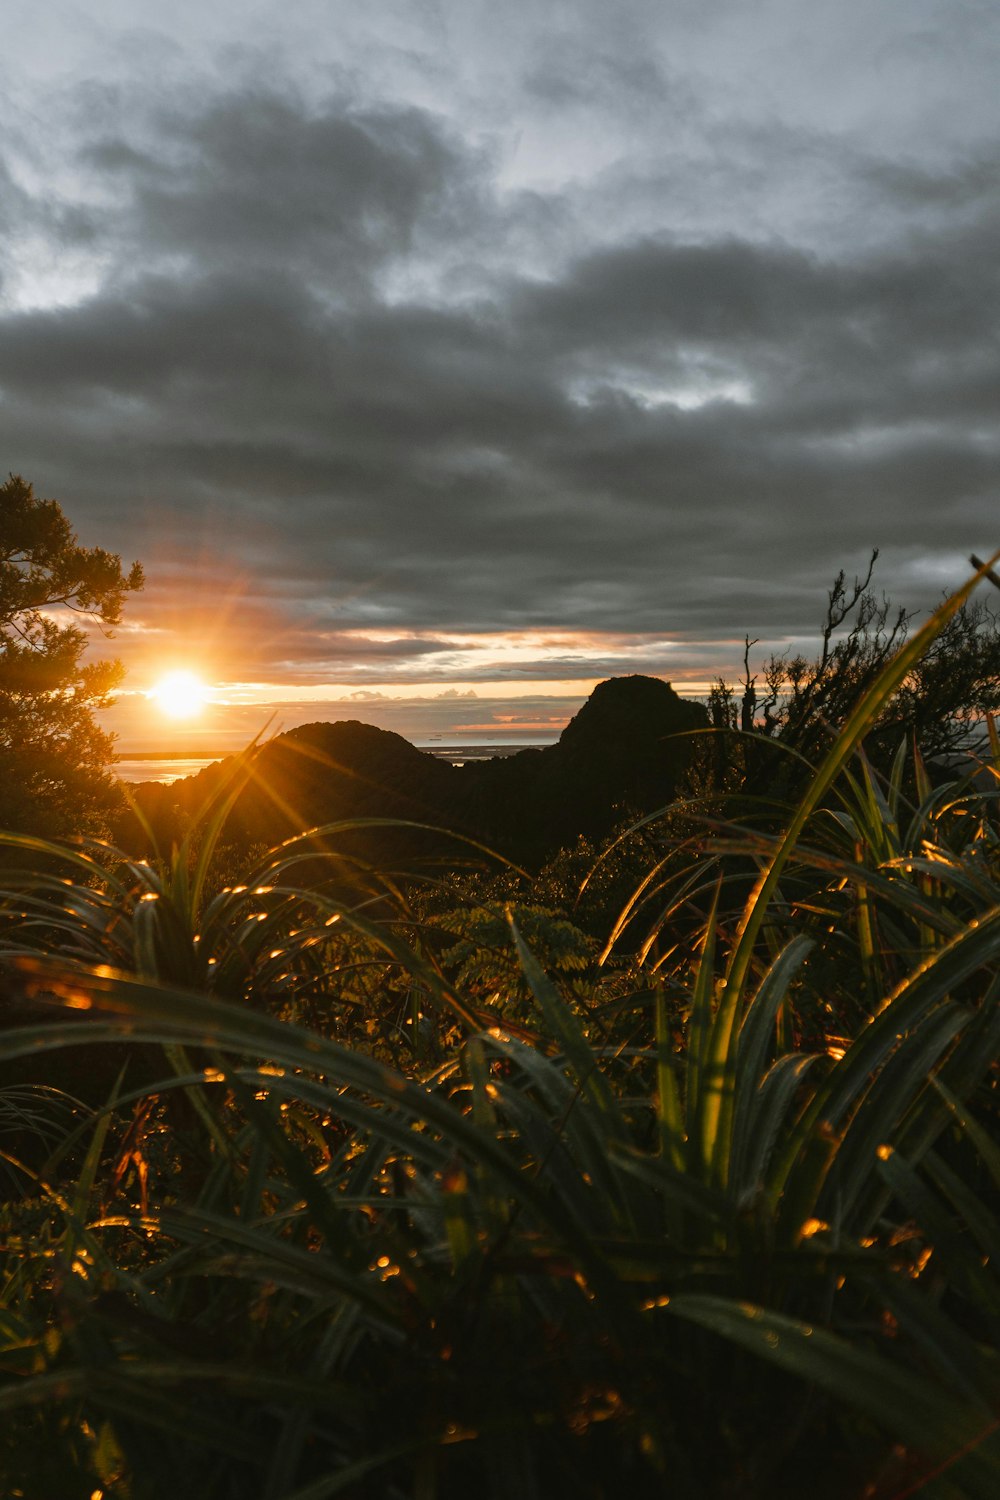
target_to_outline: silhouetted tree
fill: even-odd
[[[48,835],[101,827],[116,798],[116,785],[108,770],[113,753],[113,738],[98,727],[92,712],[106,705],[123,672],[118,661],[83,662],[88,635],[72,617],[85,617],[108,635],[119,621],[125,595],[143,586],[143,571],[137,562],[125,574],[119,557],[102,549],[81,547],[57,501],[36,498],[31,485],[13,474],[0,488],[0,827]]]
[[[829,592],[818,657],[772,655],[762,670],[763,693],[750,669],[749,651],[756,642],[746,638],[740,700],[724,682],[715,687],[712,720],[720,728],[750,730],[759,738],[743,745],[747,780],[758,791],[763,783],[791,790],[799,774],[788,756],[778,756],[762,739],[793,749],[815,764],[858,700],[905,641],[911,617],[871,588],[877,549],[872,554],[866,574],[848,586],[844,572],[839,572]],[[925,759],[941,761],[970,750],[982,739],[985,715],[1000,710],[1000,618],[988,603],[974,600],[957,612],[915,666],[884,710],[865,743],[873,760],[887,762],[904,736],[915,737]]]

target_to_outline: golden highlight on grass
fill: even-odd
[[[266,854],[238,880],[215,886],[212,866],[245,765],[180,847],[145,864],[100,842],[76,848],[5,836],[16,857],[0,899],[0,956],[11,1021],[0,1033],[0,1065],[16,1081],[0,1097],[10,1176],[0,1239],[0,1410],[17,1416],[0,1446],[7,1482],[24,1490],[31,1464],[61,1493],[322,1500],[327,1496],[633,1496],[807,1493],[991,1500],[999,1492],[1000,1156],[993,1137],[1000,1030],[1000,747],[993,726],[981,776],[930,770],[910,745],[881,773],[864,756],[864,734],[908,669],[997,560],[993,557],[902,650],[856,707],[784,827],[712,816],[700,834],[662,835],[608,934],[589,935],[539,897],[522,872],[432,882],[352,866],[348,899],[331,826]],[[80,1100],[39,1087],[77,1059]]]

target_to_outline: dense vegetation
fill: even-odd
[[[962,614],[976,578],[911,639],[897,639],[814,749],[791,805],[746,788],[727,802],[715,749],[751,745],[731,721],[695,738],[688,796],[595,847],[583,840],[527,873],[457,841],[449,858],[392,870],[359,852],[384,824],[333,824],[270,849],[227,843],[227,818],[256,766],[252,754],[230,767],[178,841],[139,858],[96,839],[62,845],[19,833],[4,839],[19,861],[0,900],[7,1028],[0,1035],[6,1175],[0,1315],[0,1462],[6,1493],[32,1497],[378,1497],[801,1496],[993,1500],[1000,1487],[1000,1151],[996,1144],[996,1062],[1000,1048],[1000,739],[993,728],[975,766],[929,766],[915,740],[899,737],[890,757],[878,737],[894,704]]]
[[[123,672],[119,662],[84,660],[88,634],[81,624],[108,635],[120,619],[124,598],[143,586],[143,572],[137,563],[124,573],[119,557],[100,548],[81,547],[57,501],[39,498],[21,476],[11,475],[0,488],[0,828],[64,835],[82,828],[104,830],[120,803],[120,793],[108,769],[113,753],[113,739],[98,727],[93,711],[106,705]]]

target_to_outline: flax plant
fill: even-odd
[[[991,1500],[1000,1486],[996,1277],[998,1157],[978,1114],[1000,1047],[1000,909],[988,806],[971,787],[955,802],[921,789],[908,833],[900,825],[902,773],[886,794],[857,757],[867,725],[986,570],[982,568],[882,672],[847,723],[780,839],[730,833],[757,876],[735,921],[728,918],[716,852],[688,888],[709,901],[696,949],[660,965],[651,946],[636,1001],[656,1017],[648,1044],[618,1043],[559,991],[512,920],[510,937],[534,1005],[535,1035],[483,1018],[417,951],[361,913],[314,893],[315,922],[333,915],[380,940],[465,1037],[441,1064],[409,1073],[245,1001],[210,979],[141,966],[95,966],[84,952],[8,951],[5,986],[39,1017],[0,1034],[0,1064],[130,1037],[166,1048],[176,1070],[97,1111],[82,1170],[63,1183],[54,1158],[37,1174],[35,1199],[51,1223],[43,1258],[10,1234],[0,1338],[0,1410],[21,1413],[72,1455],[85,1484],[129,1497],[262,1495],[267,1500],[321,1500],[327,1497],[630,1495],[923,1494],[943,1500]],[[146,1095],[196,1091],[213,1126],[209,1170],[181,1195],[168,1157],[146,1160],[145,1198],[109,1168],[122,1155],[122,1112]],[[835,920],[850,924],[863,1012],[851,1035],[812,1050],[789,1048],[782,1019],[824,1002],[817,924],[796,902],[806,872],[819,881]],[[924,835],[935,822],[950,858],[930,857]],[[683,1038],[675,1035],[679,978],[686,976]],[[982,831],[963,844],[959,811]]]

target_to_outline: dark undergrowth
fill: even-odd
[[[409,1497],[798,1496],[993,1500],[1000,1491],[1000,1150],[995,1143],[1000,1042],[1000,741],[972,777],[932,783],[913,745],[878,775],[863,755],[865,729],[970,592],[974,579],[882,670],[783,821],[673,806],[585,862],[572,851],[530,883],[518,870],[473,874],[467,845],[451,869],[408,878],[338,860],[336,825],[259,855],[238,884],[218,884],[217,850],[236,781],[207,809],[196,839],[145,863],[99,842],[63,847],[9,834],[19,862],[0,899],[4,1005],[0,1142],[5,1171],[0,1227],[0,1489],[29,1500]]]

